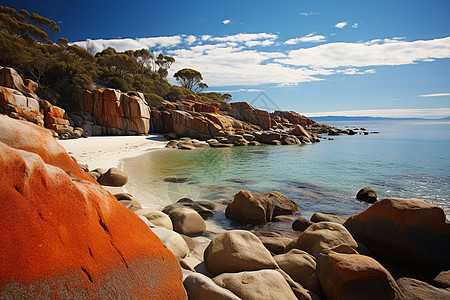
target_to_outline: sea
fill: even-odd
[[[294,145],[274,146],[270,145],[224,148],[200,148],[193,150],[166,149],[151,151],[141,156],[123,160],[123,167],[129,178],[129,183],[124,187],[141,202],[143,206],[160,209],[183,198],[214,201],[230,199],[242,189],[260,193],[276,190],[289,197],[299,205],[300,213],[296,214],[309,219],[314,212],[329,213],[344,216],[350,216],[360,213],[371,205],[357,200],[356,193],[362,188],[368,186],[376,191],[379,199],[390,197],[423,199],[443,208],[449,220],[450,210],[450,121],[438,120],[408,121],[402,120],[376,121],[343,121],[327,122],[327,124],[343,129],[357,129],[358,135],[322,136],[321,142],[310,145]],[[237,226],[221,215],[215,221],[219,227],[229,229]],[[380,133],[361,134],[365,131]]]

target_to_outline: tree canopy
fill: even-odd
[[[200,84],[203,79],[202,75],[199,71],[192,69],[185,68],[178,71],[173,75],[176,79],[181,85],[182,86],[192,90],[197,86]]]
[[[54,44],[50,39],[54,34],[59,33],[60,29],[54,21],[22,9],[18,12],[14,9],[0,5],[0,66],[15,68],[23,78],[30,78],[38,83],[38,88],[36,92],[40,97],[69,110],[74,107],[73,96],[84,89],[90,89],[108,87],[119,89],[125,92],[133,90],[144,93],[152,103],[161,103],[161,98],[173,101],[187,98],[192,94],[196,95],[199,100],[226,103],[221,99],[220,94],[204,94],[200,97],[194,93],[200,93],[207,85],[201,82],[202,77],[200,72],[189,69],[184,69],[177,72],[180,76],[177,80],[185,83],[188,88],[170,85],[166,79],[169,69],[175,61],[173,57],[145,49],[133,50],[119,52],[113,48],[107,48],[93,55],[92,52],[94,48],[87,45],[87,50],[71,44],[66,38],[60,36]],[[182,70],[192,70],[187,72]]]

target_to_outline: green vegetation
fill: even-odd
[[[60,28],[52,21],[35,13],[31,14],[23,9],[19,12],[9,7],[0,6],[0,66],[11,67],[17,70],[22,77],[31,79],[38,83],[39,87],[36,92],[40,97],[69,110],[74,108],[73,96],[85,89],[108,87],[119,89],[124,92],[131,91],[143,92],[148,102],[154,106],[160,106],[164,99],[171,101],[186,99],[189,95],[193,95],[201,101],[210,102],[221,102],[225,108],[227,103],[219,96],[208,93],[197,94],[209,86],[201,82],[202,77],[200,72],[192,70],[195,75],[192,79],[192,83],[187,86],[173,86],[168,83],[167,79],[169,69],[175,61],[173,57],[145,49],[118,52],[113,48],[108,48],[93,55],[87,50],[70,44],[66,38],[58,38],[56,44],[49,40],[51,36],[60,32]],[[187,79],[184,69],[177,72]]]

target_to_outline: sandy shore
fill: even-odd
[[[99,136],[69,140],[60,140],[58,141],[66,150],[70,155],[76,158],[79,163],[88,164],[90,170],[97,168],[109,168],[115,166],[121,168],[122,160],[125,158],[138,156],[154,149],[159,149],[164,148],[167,142],[162,135],[156,134],[152,134],[147,136]]]

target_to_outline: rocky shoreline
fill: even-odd
[[[302,218],[297,204],[277,190],[259,194],[244,189],[235,194],[233,199],[218,201],[194,201],[184,198],[159,210],[142,207],[138,199],[127,193],[109,193],[107,189],[124,186],[128,181],[127,174],[115,167],[89,169],[88,165],[78,164],[54,138],[73,138],[77,130],[71,126],[71,121],[83,126],[75,136],[89,135],[89,129],[115,135],[137,133],[155,128],[170,140],[166,146],[179,148],[248,146],[262,144],[305,144],[319,141],[319,134],[364,134],[365,130],[340,131],[317,123],[293,112],[276,112],[270,115],[243,102],[236,104],[228,114],[218,114],[219,108],[213,105],[199,104],[194,100],[166,104],[166,110],[154,110],[145,105],[139,94],[123,94],[113,90],[86,92],[83,105],[91,108],[96,123],[82,119],[69,121],[66,112],[33,96],[31,92],[33,84],[28,82],[28,88],[19,93],[2,87],[0,101],[2,112],[11,116],[0,115],[0,164],[2,211],[0,236],[3,242],[0,246],[0,298],[69,298],[239,299],[450,299],[450,225],[442,209],[423,200],[389,198],[377,200],[376,192],[367,187],[357,193],[356,198],[373,204],[359,215],[344,217],[316,212],[309,220]],[[221,213],[231,222],[242,224],[247,230],[215,231],[208,227],[208,219]],[[25,86],[9,68],[1,68],[3,82],[21,89]],[[276,231],[270,224],[289,224],[289,233]],[[113,107],[118,114],[105,114],[107,107]],[[36,105],[46,105],[47,109],[35,111]],[[54,135],[42,125],[53,126]],[[90,106],[95,99],[101,106]]]
[[[162,241],[163,245],[177,257],[184,275],[183,282],[189,299],[348,299],[361,299],[374,296],[379,299],[447,299],[450,294],[449,259],[447,252],[450,248],[450,226],[442,209],[423,200],[390,198],[377,200],[376,191],[365,186],[354,197],[373,205],[358,215],[345,217],[316,212],[310,220],[299,217],[295,219],[289,216],[299,212],[297,204],[287,197],[276,191],[258,194],[243,190],[238,192],[231,201],[194,201],[184,198],[159,210],[141,207],[138,200],[127,194],[115,194],[116,198],[140,217]],[[247,230],[230,230],[219,233],[208,230],[205,220],[216,214],[224,214],[232,222],[257,225],[281,222],[292,224],[292,232],[288,234],[256,228]],[[100,176],[108,176],[109,171]]]

